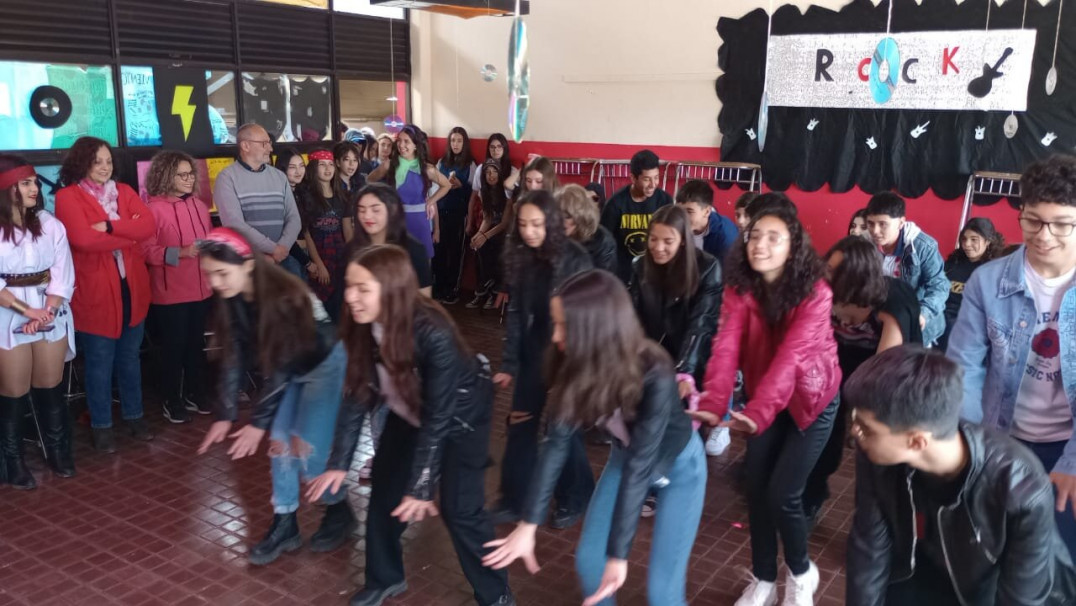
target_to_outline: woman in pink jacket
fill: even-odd
[[[784,606],[811,606],[819,583],[818,569],[808,556],[807,541],[808,529],[801,499],[805,483],[829,437],[836,416],[840,373],[831,320],[832,294],[824,279],[824,266],[800,223],[795,206],[783,194],[764,194],[744,233],[744,241],[730,252],[721,317],[704,380],[705,392],[693,417],[714,426],[727,412],[737,369],[742,369],[747,403],[743,411],[734,411],[722,425],[748,433],[745,463],[747,482],[753,577],[736,606],[770,606],[777,603],[778,542],[780,534],[787,566]]]
[[[189,410],[208,415],[210,411],[200,391],[205,364],[204,341],[203,337],[208,300],[212,293],[200,270],[195,243],[204,238],[212,227],[207,205],[194,195],[197,178],[193,159],[185,153],[174,151],[162,151],[154,157],[146,177],[146,188],[149,198],[148,204],[156,224],[154,236],[142,245],[149,271],[152,297],[150,316],[162,345],[162,361],[159,380],[164,396],[164,417],[172,423],[190,422]]]

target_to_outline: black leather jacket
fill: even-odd
[[[616,243],[612,233],[602,225],[598,225],[596,231],[589,240],[583,243],[591,259],[594,268],[616,273],[618,261],[617,256]]]
[[[463,439],[477,428],[489,424],[492,411],[492,388],[490,368],[484,357],[467,354],[456,340],[452,328],[445,319],[421,308],[416,311],[414,326],[414,365],[421,387],[420,426],[407,495],[422,500],[432,500],[439,480],[444,446],[447,440]],[[371,401],[360,402],[352,398],[345,398],[338,416],[333,449],[327,465],[329,469],[348,470],[359,438],[364,417],[374,406],[383,405],[380,395],[375,395]],[[373,377],[372,393],[379,394],[380,390],[376,371],[371,368],[368,376]]]
[[[961,605],[1056,605],[1076,603],[1076,577],[1070,556],[1055,527],[1053,487],[1039,460],[1016,441],[972,425],[961,425],[960,429],[969,449],[970,468],[954,505],[939,510],[937,521],[952,587]],[[916,534],[912,481],[915,470],[905,465],[875,466],[860,452],[856,468],[856,508],[847,551],[847,604],[856,606],[885,604],[888,584],[910,579],[915,570]]]
[[[701,250],[696,250],[699,278],[698,291],[690,298],[666,298],[657,286],[643,279],[645,256],[636,258],[633,263],[632,274],[628,287],[635,308],[648,338],[658,341],[670,354],[676,363],[677,371],[695,376],[697,382],[701,381],[710,355],[710,346],[716,332],[723,291],[721,267],[716,258]]]
[[[630,552],[645,499],[652,485],[662,483],[664,475],[688,443],[693,431],[690,419],[683,411],[674,371],[666,360],[655,360],[644,376],[644,391],[633,421],[627,424],[631,442],[626,446],[614,439],[613,448],[623,450],[625,459],[607,547],[607,557],[625,559]],[[543,441],[524,511],[524,520],[540,525],[546,518],[549,503],[571,448],[571,439],[579,427],[551,419],[548,431]]]
[[[248,373],[257,369],[257,305],[245,302],[240,295],[225,301],[230,319],[230,339],[234,362],[225,364],[218,371],[218,392],[214,408],[218,420],[236,421],[238,417],[238,395]],[[311,293],[316,331],[313,346],[288,360],[266,378],[251,412],[251,424],[260,429],[268,429],[272,421],[286,388],[293,377],[309,373],[327,358],[338,341],[336,326],[332,323],[321,302]]]
[[[580,244],[569,240],[555,268],[541,267],[536,262],[534,270],[525,277],[515,277],[510,281],[505,340],[501,369],[514,377],[518,375],[522,347],[545,349],[551,335],[551,325],[548,321],[548,307],[553,291],[568,278],[578,273],[592,268],[590,257]]]

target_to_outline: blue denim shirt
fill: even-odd
[[[1022,247],[1010,255],[990,262],[976,269],[965,285],[963,301],[950,338],[947,355],[964,368],[964,401],[962,415],[965,419],[1007,433],[1011,428],[1020,387],[1026,366],[1034,331],[1036,310],[1034,301],[1026,285],[1024,270],[1025,249]],[[1064,390],[1076,418],[1076,338],[1062,338],[1060,344],[1061,374]],[[1069,289],[1063,296],[1059,317],[1059,334],[1076,336],[1076,289]],[[1065,446],[1063,455],[1052,470],[1076,476],[1076,433]]]
[[[923,329],[923,343],[932,345],[945,331],[944,308],[950,292],[951,284],[944,271],[944,261],[940,253],[937,241],[925,233],[913,222],[907,221],[901,234],[903,249],[900,261],[901,279],[915,289],[926,324]]]

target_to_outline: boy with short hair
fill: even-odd
[[[923,343],[931,346],[945,331],[944,309],[950,292],[950,282],[944,271],[944,261],[940,253],[937,242],[914,223],[906,219],[905,201],[892,192],[883,192],[872,197],[867,206],[866,222],[871,238],[883,255],[883,265],[886,275],[898,278],[915,288],[921,309],[920,323],[923,333]]]
[[[963,369],[943,355],[911,344],[886,350],[861,365],[845,383],[843,395],[852,407],[852,432],[858,444],[855,493],[856,507],[848,540],[846,600],[848,604],[912,604],[919,606],[962,604],[1072,604],[1076,597],[1076,571],[1053,522],[1053,496],[1049,479],[1035,455],[1013,439],[959,421],[963,397]]]
[[[1076,442],[1072,426],[1076,413],[1076,291],[1073,287],[1076,267],[1076,156],[1055,156],[1030,166],[1021,177],[1021,209],[1019,219],[1024,243],[1016,252],[978,267],[964,285],[962,305],[949,339],[948,355],[966,371],[963,418],[1009,434],[1026,444],[1049,472],[1057,494],[1057,525],[1070,553],[1076,554],[1076,524],[1072,504],[1076,502]]]
[[[658,187],[660,180],[660,159],[652,151],[644,149],[634,154],[630,161],[631,183],[614,193],[605,204],[601,216],[601,224],[613,234],[617,245],[617,275],[626,285],[632,274],[632,261],[647,251],[647,235],[651,216],[659,208],[673,202],[668,193]]]
[[[742,194],[737,198],[734,207],[734,215],[735,223],[740,232],[744,232],[750,221],[750,217],[747,211],[749,204],[759,197],[759,193],[750,191]]]
[[[733,222],[716,211],[713,206],[714,189],[706,181],[694,179],[684,183],[676,193],[675,203],[684,209],[689,218],[696,248],[704,251],[714,256],[723,264],[728,252],[736,241],[737,227]]]

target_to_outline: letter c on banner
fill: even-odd
[[[889,101],[898,82],[900,69],[900,53],[896,41],[890,37],[885,37],[877,45],[871,61],[870,77],[869,84],[872,96],[875,102],[883,104]],[[884,61],[889,69],[884,80],[881,78],[880,67]]]

